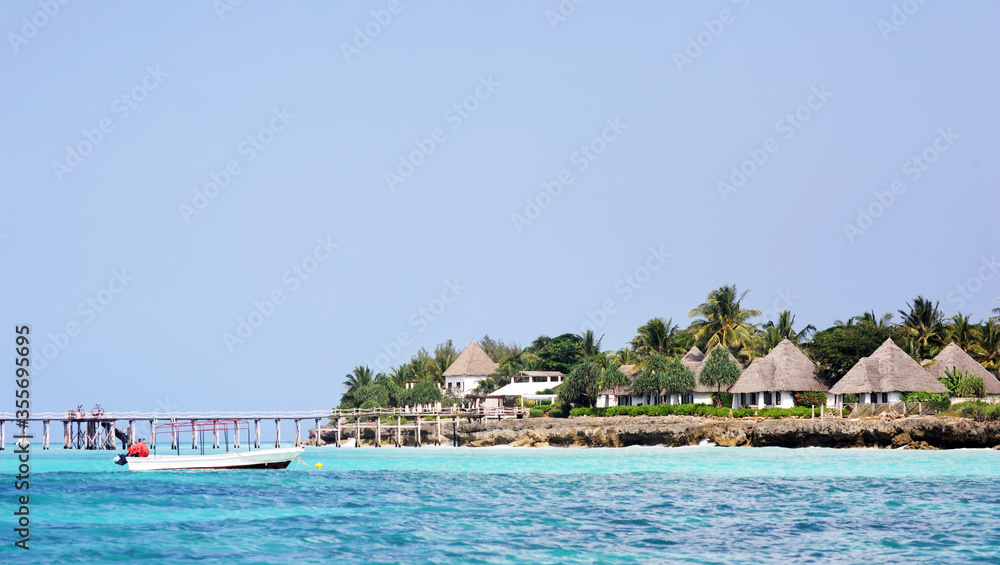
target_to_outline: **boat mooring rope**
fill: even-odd
[[[304,465],[308,467],[313,467],[317,469],[322,469],[323,467],[322,463],[317,463],[314,465],[310,465],[303,461],[298,455],[295,459]]]

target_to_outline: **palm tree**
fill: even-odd
[[[741,369],[738,363],[730,357],[722,347],[715,347],[709,353],[708,358],[703,366],[699,377],[702,384],[709,386],[717,386],[716,399],[720,398],[722,387],[729,388],[738,381],[741,374]]]
[[[639,395],[647,397],[647,404],[659,404],[661,394],[663,390],[661,379],[666,370],[667,362],[667,357],[659,353],[655,353],[645,360],[641,369],[632,382],[632,388],[633,392]]]
[[[672,318],[666,321],[662,318],[658,317],[650,320],[645,324],[637,329],[638,334],[631,342],[633,348],[643,355],[651,355],[655,353],[670,355],[677,353],[678,346],[676,338],[678,330],[678,326],[672,323]]]
[[[760,311],[742,308],[741,303],[747,293],[747,290],[737,296],[737,290],[735,285],[721,287],[709,293],[707,301],[692,310],[689,315],[693,317],[699,316],[690,327],[696,331],[695,338],[708,349],[720,345],[736,352],[753,345],[756,335],[756,326],[748,321],[761,315]]]
[[[993,319],[991,319],[982,326],[979,331],[979,343],[969,351],[986,369],[996,373],[1000,370],[1000,323]]]
[[[930,301],[922,296],[917,296],[913,301],[912,305],[908,302],[909,312],[898,310],[903,319],[902,325],[910,335],[914,337],[921,347],[921,354],[930,357],[934,355],[934,349],[942,344],[944,337],[944,314],[938,309],[939,303]]]
[[[681,404],[680,395],[693,391],[697,383],[693,371],[681,363],[679,358],[675,357],[671,357],[667,361],[660,376],[660,380],[661,388],[667,392],[678,396],[678,404]]]
[[[775,328],[782,339],[787,339],[796,345],[807,339],[809,335],[816,331],[815,325],[808,325],[798,332],[794,331],[793,326],[795,322],[795,316],[791,314],[787,309],[779,313],[778,324],[770,321],[765,324],[764,328]]]
[[[623,348],[615,352],[612,359],[620,365],[634,365],[640,362],[634,350],[627,348]]]
[[[601,392],[609,391],[616,388],[627,386],[629,383],[628,377],[622,372],[617,365],[611,365],[603,370],[599,379],[599,388]]]
[[[581,334],[579,334],[582,339],[580,346],[585,357],[591,357],[600,354],[600,345],[603,339],[603,334],[601,338],[595,340],[595,334],[593,330],[587,330]]]
[[[964,350],[968,351],[972,347],[978,343],[980,325],[971,323],[969,316],[958,313],[949,319],[952,323],[946,326],[945,331],[946,340],[953,342]]]
[[[761,357],[765,356],[779,344],[785,337],[780,329],[774,326],[765,326],[758,334],[758,338],[755,342],[753,356],[756,357]]]
[[[341,405],[350,404],[357,404],[358,394],[361,390],[373,382],[373,370],[367,366],[358,366],[349,374],[345,375],[345,391],[342,396],[341,401]]]
[[[867,326],[880,329],[884,329],[890,327],[890,322],[893,316],[891,313],[887,313],[878,318],[873,310],[860,316],[856,316],[849,318],[846,324],[839,320],[835,321],[834,326],[839,327],[852,327],[856,325]]]

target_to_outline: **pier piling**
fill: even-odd
[[[295,427],[295,445],[298,445],[301,439],[301,419],[294,419]]]
[[[276,426],[275,441],[274,447],[279,449],[280,445],[280,419],[275,419],[274,421]]]
[[[260,437],[261,433],[260,428],[260,419],[255,419],[254,422],[255,427],[254,444],[254,448],[260,448]]]
[[[43,450],[48,450],[49,448],[50,420],[43,420]]]
[[[63,420],[63,449],[68,449],[72,448],[72,432],[71,423],[67,420]]]

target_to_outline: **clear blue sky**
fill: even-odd
[[[309,409],[336,405],[345,373],[387,350],[396,365],[422,347],[452,338],[459,347],[485,335],[526,344],[539,335],[578,331],[592,313],[605,348],[621,348],[644,322],[658,315],[687,326],[689,310],[723,283],[749,290],[746,307],[792,309],[799,323],[823,327],[868,310],[894,312],[919,293],[980,319],[1000,304],[1000,278],[987,263],[1000,252],[997,224],[999,162],[1000,8],[995,2],[586,2],[563,18],[558,2],[246,2],[221,15],[209,0],[183,3],[72,3],[4,2],[0,8],[5,44],[0,50],[0,188],[0,311],[6,366],[11,367],[15,325],[31,324],[35,357],[52,354],[31,384],[35,410],[61,410],[80,404],[120,410]],[[0,408],[11,410],[14,395],[0,390]],[[875,214],[858,227],[860,207]]]

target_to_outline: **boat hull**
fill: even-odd
[[[304,447],[268,449],[246,452],[230,452],[219,454],[197,455],[153,455],[146,457],[127,457],[127,464],[130,471],[177,470],[210,470],[233,469],[282,469],[287,468],[291,461],[297,457],[304,451]]]

